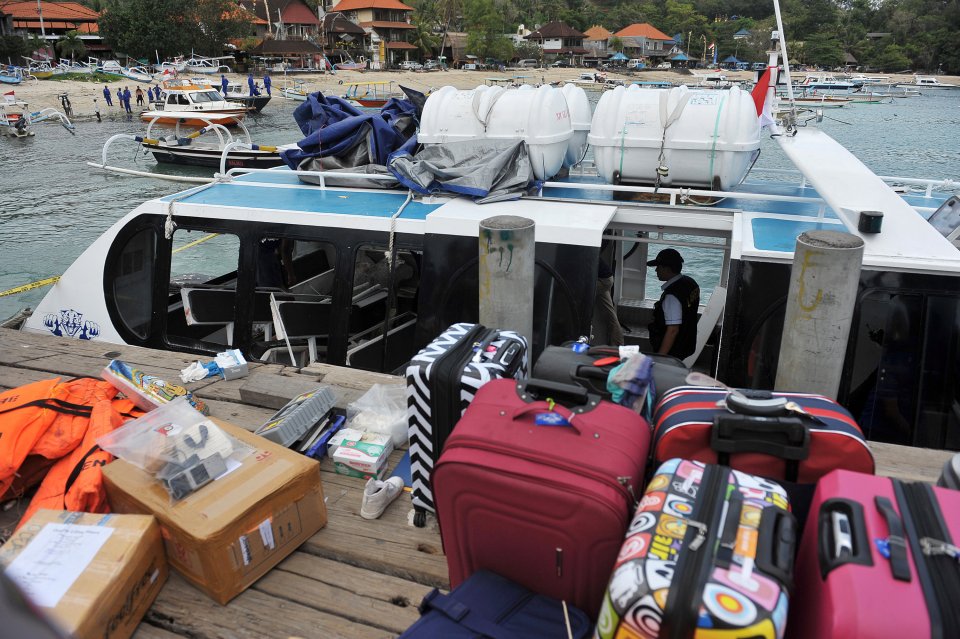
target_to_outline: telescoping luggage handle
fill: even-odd
[[[576,427],[572,425],[571,420],[577,415],[589,412],[598,406],[601,400],[599,396],[578,385],[563,384],[546,380],[527,379],[518,381],[515,387],[518,395],[527,405],[518,408],[513,412],[512,419],[516,420],[525,415],[539,411],[546,411],[555,413],[563,417],[571,428],[578,433],[580,432]],[[572,405],[565,406],[559,402],[564,402]]]
[[[758,453],[770,455],[786,461],[786,481],[797,481],[799,473],[799,462],[809,458],[810,434],[807,425],[798,417],[762,417],[731,414],[717,414],[714,419],[711,435],[710,447],[718,454],[718,464],[729,465],[731,453]]]

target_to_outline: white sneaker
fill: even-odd
[[[404,487],[404,480],[399,477],[392,477],[385,481],[370,478],[365,486],[360,514],[362,518],[371,519],[379,518],[386,509],[400,494]]]

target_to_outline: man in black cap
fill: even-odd
[[[656,353],[667,354],[683,359],[693,354],[696,349],[697,326],[700,292],[697,282],[690,277],[681,274],[683,259],[676,249],[668,248],[660,251],[655,259],[648,262],[648,266],[654,266],[659,280],[663,282],[661,299],[655,304],[653,321],[649,326],[649,336],[651,344]]]

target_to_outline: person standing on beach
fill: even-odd
[[[105,85],[103,90],[103,94],[105,99],[106,104],[111,107],[113,106],[112,100],[111,93],[107,85]]]
[[[138,107],[142,107],[144,100],[144,94],[141,88],[138,85],[135,92],[136,96],[136,100]]]
[[[132,113],[131,104],[132,93],[130,91],[128,86],[124,86],[123,99],[125,111],[129,114]]]
[[[265,71],[263,82],[264,87],[268,96],[271,96],[271,88],[272,82],[268,72]]]
[[[221,94],[225,97],[227,96],[229,83],[227,79],[224,74],[221,74]]]
[[[123,93],[122,89],[118,87],[117,91],[117,95],[119,106],[123,107]]]

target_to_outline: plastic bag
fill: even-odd
[[[348,427],[358,430],[389,435],[395,447],[400,448],[406,446],[408,439],[406,395],[405,385],[392,385],[374,384],[367,392],[347,407]]]
[[[229,435],[193,408],[185,397],[180,397],[128,423],[98,439],[97,443],[101,448],[149,473],[159,480],[170,495],[172,502],[176,502],[239,465],[240,461],[252,452],[253,448]]]

